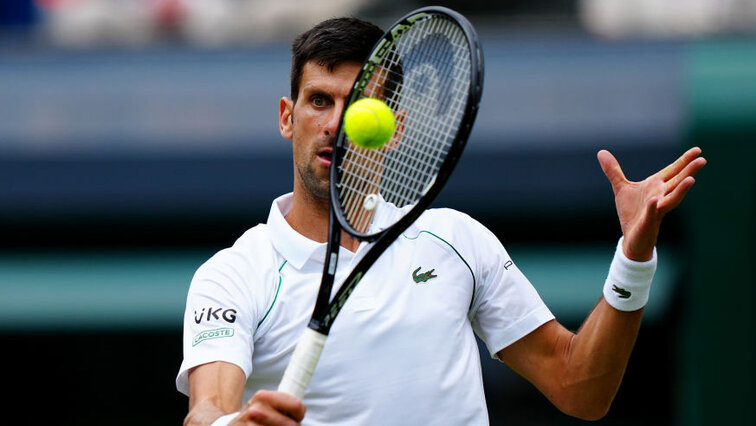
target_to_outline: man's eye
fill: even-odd
[[[318,95],[316,95],[312,97],[312,103],[317,107],[322,107],[326,105],[326,101],[325,97]]]

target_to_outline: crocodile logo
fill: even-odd
[[[626,299],[630,298],[631,294],[631,292],[625,289],[621,288],[616,285],[613,285],[612,290],[613,291],[617,293],[619,298]]]
[[[433,275],[433,273],[435,269],[432,269],[422,273],[419,273],[422,267],[418,267],[417,269],[413,271],[412,276],[413,280],[417,283],[422,283],[426,282],[431,279],[437,277],[437,275]]]

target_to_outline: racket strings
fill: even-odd
[[[423,195],[428,184],[432,182],[453,141],[461,114],[456,117],[436,116],[443,119],[433,119],[433,108],[440,109],[447,98],[465,98],[465,94],[445,93],[434,92],[424,87],[413,90],[425,96],[405,96],[402,108],[416,112],[417,120],[404,137],[418,143],[403,145],[408,148],[400,151],[395,159],[406,170],[421,171],[413,180],[402,179],[401,168],[392,168],[394,179],[386,180],[400,188],[399,200],[416,199]],[[427,28],[418,27],[418,31],[408,34],[407,45],[413,46],[410,51],[413,55],[406,59],[407,65],[434,63],[434,68],[430,69],[425,65],[420,65],[421,69],[416,69],[414,74],[419,76],[422,85],[436,87],[436,91],[446,88],[454,88],[453,83],[448,82],[454,77],[455,63],[449,54],[452,50],[443,48],[441,43],[450,39],[450,31],[443,27],[449,25],[448,21],[437,19],[426,23]],[[424,40],[433,40],[425,49],[416,49]],[[458,45],[465,40],[463,36],[457,39]],[[442,32],[444,37],[433,37]],[[436,81],[428,84],[428,78]],[[422,35],[424,31],[433,35]],[[465,48],[455,50],[465,52]],[[409,82],[417,85],[417,80]],[[431,73],[425,71],[436,71]]]
[[[390,172],[397,172],[405,179],[413,179],[416,173],[424,173],[427,167],[418,167],[409,161],[417,159],[427,160],[445,155],[448,150],[450,143],[443,146],[428,145],[417,147],[412,147],[406,150],[395,152],[394,158],[405,162],[405,169],[391,169]],[[350,165],[350,170],[344,172],[350,176],[359,180],[364,180],[364,176],[359,176],[359,173],[366,173],[377,170],[383,166],[384,162],[383,156],[376,156],[374,150],[360,149],[354,149],[348,153],[354,157]],[[431,137],[436,136],[441,137],[446,135],[433,129],[428,129],[428,133]],[[349,187],[349,180],[345,180],[341,185],[345,187]]]
[[[365,159],[365,162],[354,162],[350,171],[344,173],[351,177],[340,186],[345,190],[348,190],[357,195],[366,196],[376,192],[378,188],[377,182],[373,181],[366,177],[372,175],[375,170],[374,166],[380,165],[380,162],[370,156],[362,155]],[[425,167],[422,169],[416,166],[410,166],[400,169],[393,169],[390,171],[396,175],[394,181],[400,180],[409,181],[416,180],[416,175],[427,175],[436,172]],[[391,200],[400,198],[404,195],[396,191],[395,188],[387,188],[379,190],[384,199]],[[355,209],[357,205],[355,202],[356,197],[352,197],[348,200],[349,208],[345,209],[348,213],[350,217],[354,217]]]
[[[415,56],[408,58],[408,62],[424,64],[434,63],[435,73],[427,73],[428,69],[422,69],[416,72],[421,81],[430,78],[437,79],[436,90],[451,89],[448,93],[439,93],[428,90],[415,90],[422,93],[426,96],[407,96],[404,107],[418,112],[418,123],[410,128],[417,133],[418,145],[422,147],[417,156],[407,150],[408,159],[403,159],[406,166],[418,169],[422,163],[431,167],[423,167],[427,174],[420,179],[412,181],[413,185],[405,185],[403,194],[406,199],[422,196],[425,188],[435,175],[454,139],[463,107],[458,109],[458,114],[447,115],[433,114],[432,109],[440,110],[443,104],[450,99],[466,99],[466,89],[461,93],[454,93],[454,88],[461,86],[453,82],[457,64],[465,64],[449,54],[456,52],[467,53],[467,49],[461,44],[467,41],[457,27],[446,20],[437,19],[426,22],[427,32],[435,36],[424,35],[422,25],[409,36],[416,36],[408,41],[408,45],[412,45],[411,51]],[[425,40],[433,40],[426,49],[416,49]],[[463,80],[458,80],[465,89],[468,83],[468,76]],[[456,43],[456,49],[450,49],[443,43]],[[415,145],[408,143],[408,148]],[[443,37],[434,35],[443,34]]]
[[[337,184],[342,211],[349,224],[359,232],[366,233],[374,214],[375,204],[365,201],[379,194],[385,201],[399,207],[415,204],[431,187],[454,141],[467,104],[471,69],[471,60],[464,32],[453,22],[441,16],[433,15],[413,25],[397,40],[372,73],[372,81],[367,84],[361,96],[383,99],[395,114],[397,124],[395,133],[390,141],[381,149],[363,149],[351,143],[345,145],[346,151],[339,164],[340,180]]]

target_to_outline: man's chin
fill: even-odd
[[[305,186],[310,194],[314,199],[328,201],[330,197],[330,187],[327,181],[325,182],[319,182],[316,184],[311,183],[309,184],[305,183]]]
[[[329,174],[324,177],[318,177],[311,168],[307,170],[300,170],[300,176],[304,187],[309,194],[315,199],[319,199],[328,200],[330,196]]]

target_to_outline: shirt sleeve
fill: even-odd
[[[191,368],[210,362],[222,361],[234,364],[241,368],[247,377],[252,373],[253,338],[258,320],[258,308],[250,301],[248,277],[252,275],[249,265],[242,256],[229,248],[217,254],[197,270],[189,288],[183,325],[183,349],[184,357],[176,381],[177,389],[184,394],[189,395],[188,373]]]
[[[468,235],[475,235],[475,243],[472,249],[475,254],[475,263],[476,287],[471,313],[472,324],[475,331],[485,343],[490,354],[493,358],[499,351],[525,336],[554,317],[533,286],[515,264],[496,236],[482,225],[474,221],[472,226],[476,228]]]

